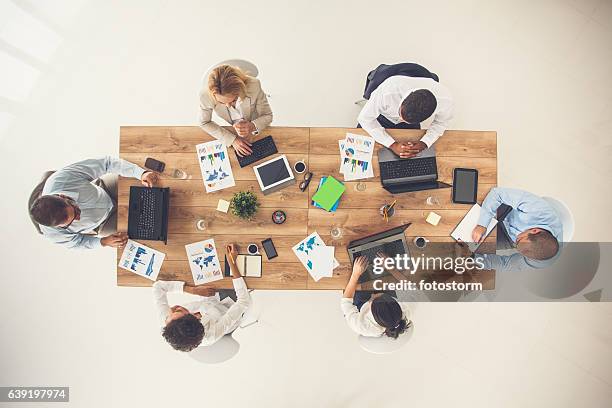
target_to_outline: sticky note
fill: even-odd
[[[222,213],[227,213],[229,209],[231,203],[225,200],[221,199],[218,202],[217,211],[224,212]]]
[[[425,221],[432,225],[437,226],[440,220],[441,220],[441,216],[434,212],[430,212],[427,217]]]

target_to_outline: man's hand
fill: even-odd
[[[101,239],[101,244],[103,247],[110,246],[108,247],[120,248],[124,247],[128,240],[128,236],[126,232],[117,232]]]
[[[252,154],[251,143],[243,139],[239,136],[240,137],[236,137],[232,145],[240,157],[248,156],[248,155]]]
[[[241,120],[233,125],[234,128],[237,132],[239,136],[243,137],[247,137],[251,135],[256,129],[255,125],[251,122],[243,120]]]
[[[214,296],[217,291],[213,288],[211,288],[200,286],[185,286],[184,289],[185,292],[195,295],[206,297]]]
[[[420,141],[415,141],[417,142],[407,142],[406,144],[407,146],[405,151],[410,154],[409,155],[408,157],[413,157],[415,156],[422,151],[427,148],[427,146],[424,142]]]
[[[474,243],[480,243],[483,239],[485,235],[486,231],[486,228],[482,226],[478,225],[473,229],[472,234],[472,239]]]
[[[146,187],[152,187],[156,185],[158,183],[159,179],[157,173],[150,171],[146,171],[141,175],[141,180],[142,184]]]
[[[368,265],[368,261],[367,257],[361,256],[354,261],[352,274],[350,278],[357,279],[363,274],[366,269]]]

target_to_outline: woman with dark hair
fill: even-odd
[[[360,257],[355,260],[351,277],[344,291],[341,301],[341,309],[350,328],[360,335],[370,337],[380,337],[384,335],[395,339],[409,328],[412,323],[409,319],[409,311],[406,306],[398,302],[391,293],[377,293],[361,291],[356,291],[360,277],[367,268],[368,260],[364,257]]]

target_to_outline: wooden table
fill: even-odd
[[[229,152],[236,186],[213,193],[205,193],[194,145],[213,139],[197,127],[121,127],[120,142],[120,157],[143,167],[147,156],[166,162],[166,171],[161,176],[161,187],[170,187],[171,195],[168,244],[150,241],[144,243],[165,253],[166,255],[158,280],[181,280],[193,285],[184,245],[213,237],[219,252],[227,243],[236,242],[243,254],[249,242],[260,243],[264,238],[272,237],[279,256],[269,261],[264,255],[263,277],[259,278],[246,278],[249,288],[268,289],[344,289],[350,275],[350,266],[346,245],[350,240],[409,222],[413,223],[405,232],[411,247],[413,236],[425,236],[433,242],[452,242],[449,234],[471,206],[451,203],[451,188],[392,195],[381,187],[376,151],[373,160],[375,177],[362,181],[366,187],[365,191],[356,191],[356,182],[345,182],[346,191],[336,212],[330,213],[312,206],[310,200],[315,191],[321,176],[331,175],[340,180],[338,140],[344,138],[347,132],[366,134],[362,129],[269,127],[260,137],[272,134],[280,154],[286,154],[290,164],[303,159],[314,174],[308,193],[299,191],[298,185],[302,175],[296,174],[297,184],[265,197],[261,192],[251,166],[240,168],[233,151]],[[480,202],[497,182],[497,154],[496,131],[447,131],[436,143],[439,180],[451,184],[453,168],[458,167],[476,168],[479,172],[478,198]],[[340,263],[333,277],[314,282],[290,248],[314,230],[318,232],[325,242],[336,247],[335,256]],[[232,215],[215,211],[219,199],[230,200],[233,193],[252,188],[262,204],[252,222],[243,221]],[[138,180],[121,178],[119,182],[118,215],[118,230],[127,231],[127,209],[130,185],[140,185]],[[117,267],[117,284],[123,286],[151,286],[151,281]],[[390,130],[390,134],[400,141],[417,140],[425,133],[420,130]],[[397,200],[395,215],[385,224],[378,212],[381,205]],[[481,271],[479,277],[486,289],[494,288],[494,271]],[[272,224],[271,215],[278,208],[287,213],[287,221],[281,225]],[[430,210],[442,215],[440,223],[435,227],[425,222],[425,217]],[[187,172],[190,178],[183,180],[172,179],[170,175],[172,168],[179,168]],[[231,280],[227,278],[208,285],[219,288],[231,288]],[[203,217],[208,221],[207,231],[201,232],[196,229],[196,221]],[[340,226],[342,237],[334,241],[330,235],[331,226]],[[425,202],[428,196],[436,196],[440,205],[430,206]],[[495,238],[490,236],[488,247]]]

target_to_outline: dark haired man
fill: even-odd
[[[93,249],[104,246],[121,247],[127,242],[127,233],[114,233],[103,237],[104,229],[113,233],[117,228],[109,221],[116,212],[114,200],[102,186],[93,183],[108,173],[140,179],[145,186],[152,187],[157,181],[157,175],[125,160],[107,156],[100,159],[88,159],[67,166],[53,173],[45,182],[40,195],[30,206],[30,216],[39,226],[42,234],[56,243],[69,248]]]
[[[447,88],[430,78],[412,77],[401,75],[395,75],[384,80],[371,94],[369,99],[360,113],[358,119],[360,126],[378,142],[394,151],[399,157],[406,158],[412,157],[433,144],[444,133],[452,117],[453,103],[451,95]],[[413,142],[398,143],[385,129],[391,128],[408,129],[420,129],[420,123],[433,115],[433,120],[421,141]]]
[[[486,269],[494,269],[499,271],[510,270],[523,270],[527,268],[543,268],[551,265],[558,256],[563,236],[562,224],[557,213],[544,199],[526,191],[508,188],[492,188],[483,202],[478,225],[473,229],[472,238],[474,242],[479,242],[486,238],[486,229],[492,218],[496,216],[497,210],[503,203],[513,208],[501,222],[501,237],[498,230],[498,241],[507,239],[512,247],[516,249],[517,253],[507,256],[491,254],[475,256],[482,257]]]
[[[228,245],[226,249],[228,262],[233,279],[233,284],[236,295],[235,301],[228,297],[222,299],[216,294],[214,289],[203,287],[190,287],[179,281],[156,281],[153,286],[153,293],[162,326],[162,335],[173,348],[179,351],[189,352],[200,345],[207,346],[214,343],[237,328],[244,313],[251,305],[251,301],[246,284],[239,272],[235,263],[236,251],[234,245]],[[184,292],[198,296],[197,301],[191,302],[183,306],[177,305],[170,307],[167,298],[168,292]]]

